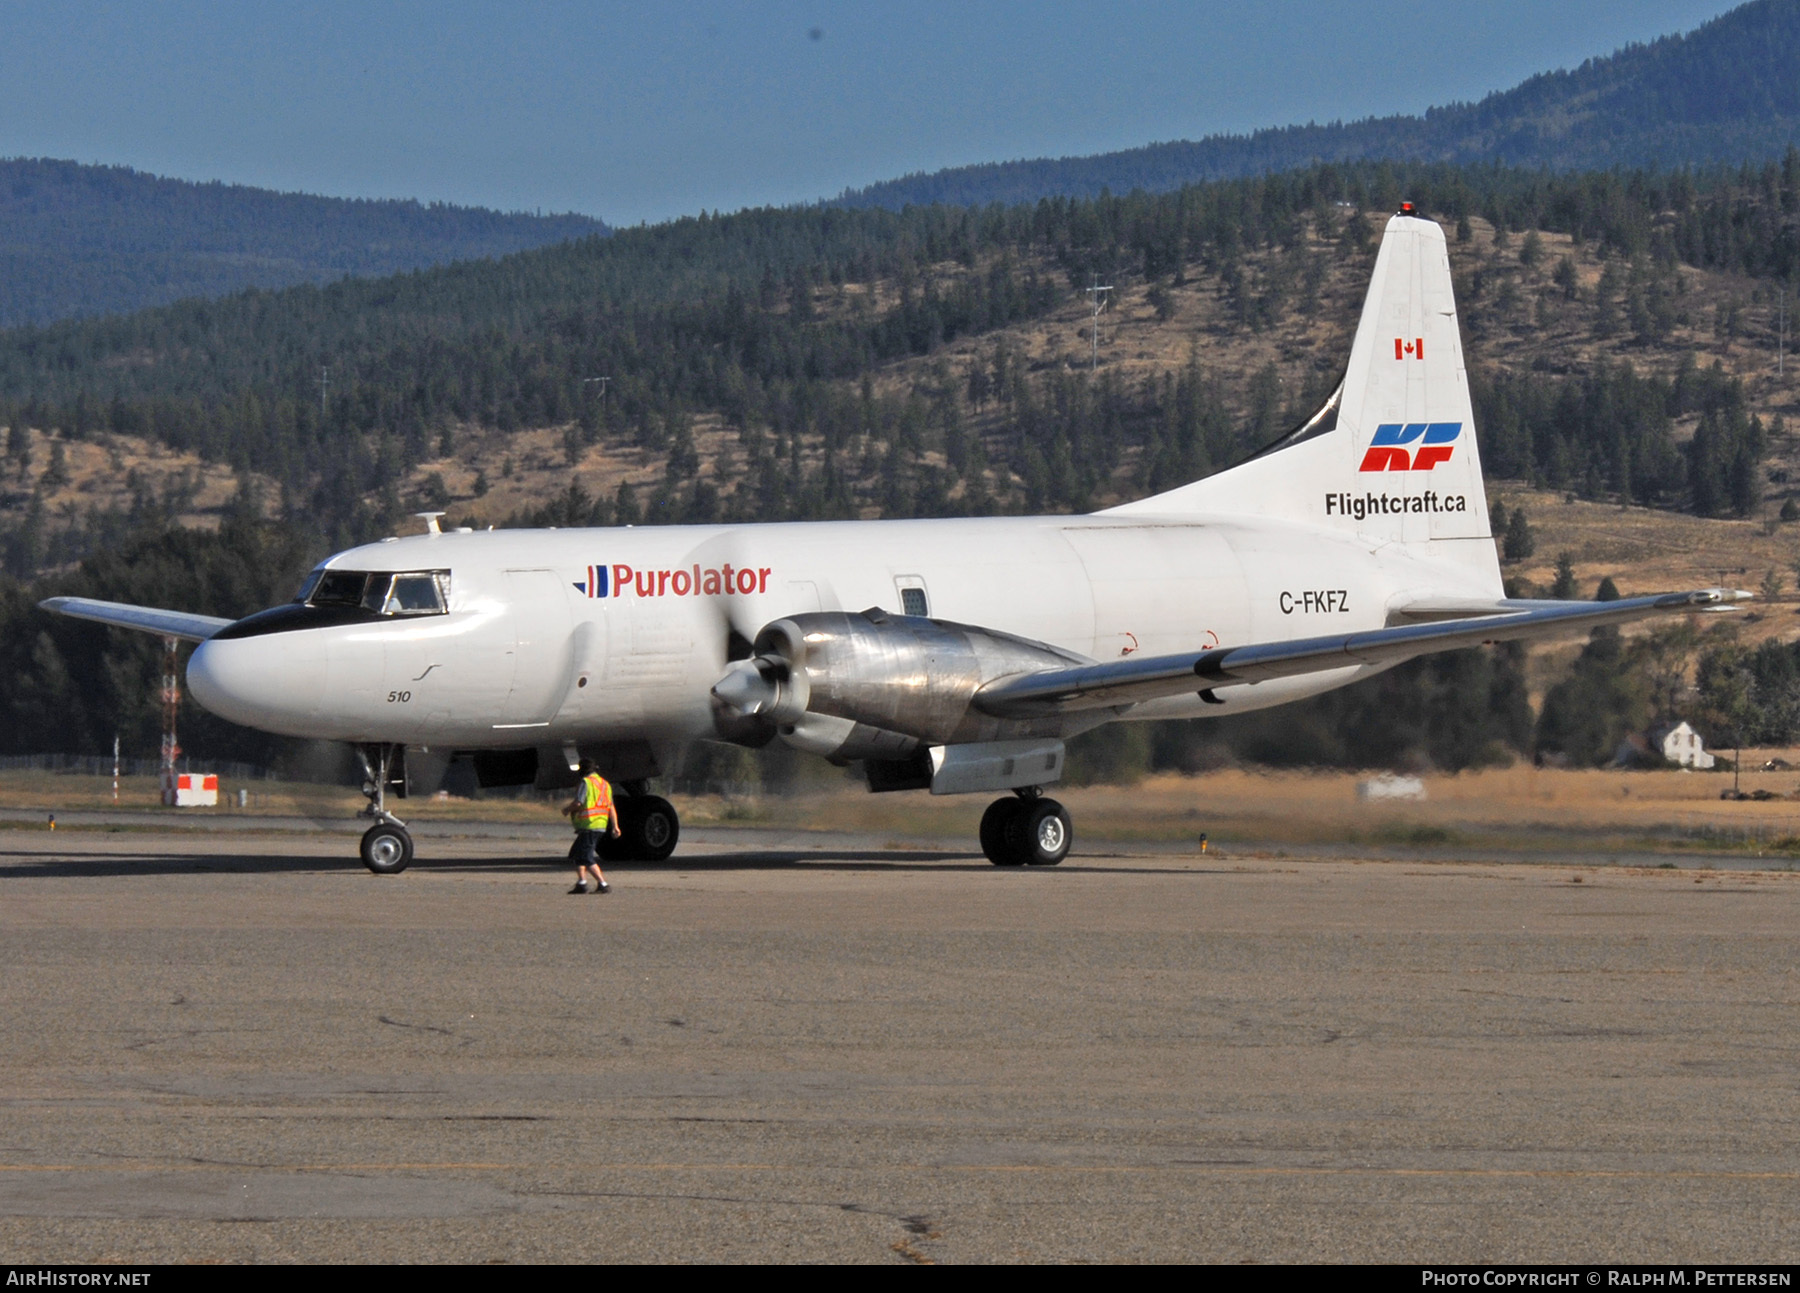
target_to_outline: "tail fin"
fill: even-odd
[[[1209,512],[1244,513],[1302,521],[1406,544],[1431,544],[1430,557],[1475,567],[1498,591],[1501,579],[1493,547],[1444,234],[1436,222],[1401,214],[1387,224],[1342,386],[1305,426],[1235,467],[1166,493],[1110,509],[1108,514],[1169,516]]]

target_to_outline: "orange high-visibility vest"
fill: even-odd
[[[606,830],[615,810],[609,783],[596,771],[582,781],[578,794],[578,808],[572,816],[576,830]]]

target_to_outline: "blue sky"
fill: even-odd
[[[414,197],[514,209],[575,210],[620,223],[812,199],[915,170],[1020,157],[1079,154],[1260,126],[1406,112],[1507,87],[1529,75],[1697,25],[1733,6],[1720,0],[1651,0],[1582,4],[1565,0],[1201,3],[918,2],[850,5],[814,0],[643,4],[338,2],[284,5],[4,1],[0,9],[0,155],[65,157],[181,176],[345,196]]]

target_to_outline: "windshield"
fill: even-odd
[[[400,616],[439,614],[447,612],[450,586],[450,571],[386,572],[362,572],[342,570],[314,571],[302,588],[300,598],[311,605],[358,607],[381,615]]]

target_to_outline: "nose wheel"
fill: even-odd
[[[404,786],[404,747],[389,744],[356,747],[366,773],[362,791],[370,802],[360,815],[375,819],[375,824],[364,833],[360,846],[360,855],[365,866],[374,873],[384,875],[398,874],[410,864],[414,855],[413,842],[403,821],[385,809],[385,792],[390,785]]]
[[[1066,857],[1073,841],[1072,824],[1068,813],[1057,800],[1035,796],[998,799],[984,812],[979,831],[983,854],[996,866],[1056,865]]]
[[[380,823],[370,828],[362,837],[360,851],[363,862],[372,872],[383,875],[396,874],[405,869],[413,858],[413,843],[408,832],[402,826]]]

